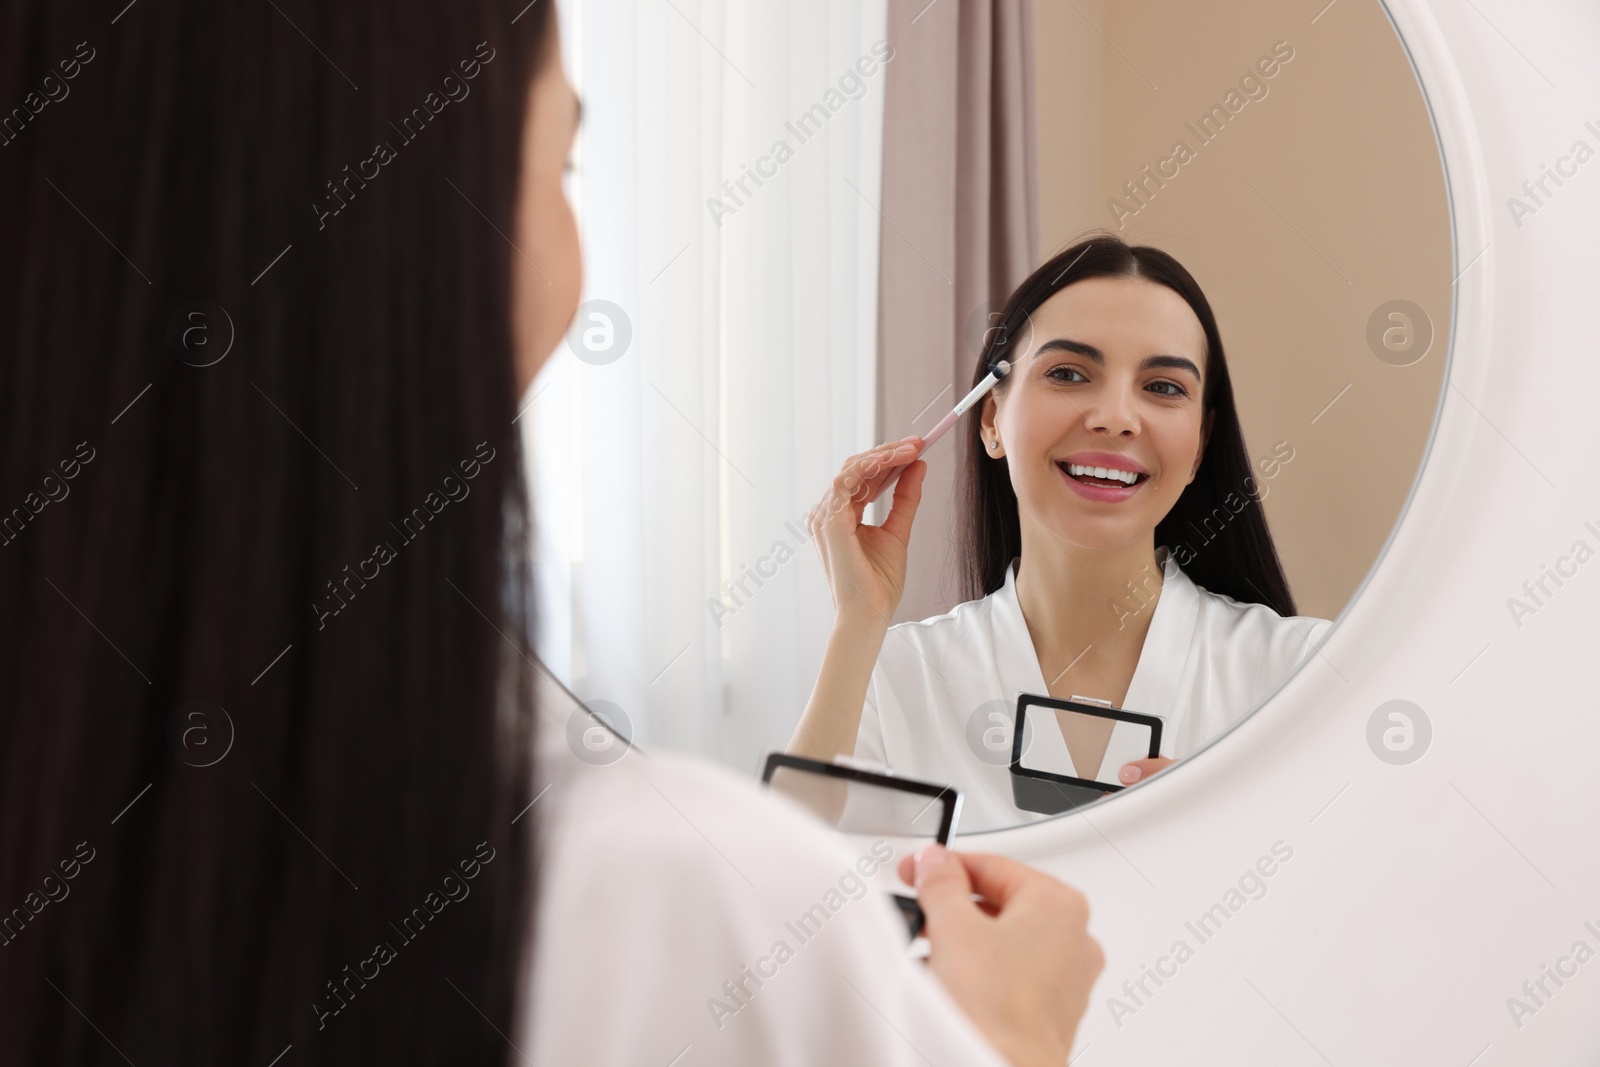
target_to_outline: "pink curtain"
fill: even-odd
[[[880,266],[879,437],[886,440],[929,430],[970,387],[986,311],[997,309],[1040,260],[1032,0],[889,0],[888,39],[894,51],[886,82]],[[895,622],[944,613],[958,601],[963,565],[957,554],[959,427],[930,451],[928,475],[911,542],[906,589]]]

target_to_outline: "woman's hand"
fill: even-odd
[[[1174,763],[1174,758],[1158,757],[1133,761],[1123,765],[1118,774],[1118,781],[1124,785],[1131,785],[1144,780]]]
[[[859,623],[886,629],[903,593],[908,543],[912,521],[919,503],[926,462],[912,460],[922,441],[914,435],[847,459],[829,490],[808,517],[807,526],[818,548],[836,608],[836,622]],[[878,495],[885,483],[897,473],[901,474],[896,485],[891,510],[882,527],[862,523],[864,508]]]
[[[1105,962],[1099,944],[1087,933],[1088,904],[1082,894],[1044,873],[998,855],[951,852],[932,844],[899,863],[900,878],[916,885],[931,948],[928,964],[952,996],[989,1040],[1017,1067],[1067,1064],[1078,1022],[1086,1010],[1088,995]],[[983,897],[981,905],[970,898],[974,891]]]
[[[908,541],[913,517],[920,499],[926,463],[912,461],[922,441],[914,436],[850,458],[807,520],[829,582],[836,613],[818,677],[789,746],[789,752],[827,761],[855,750],[864,702],[879,652],[904,588]],[[862,524],[863,511],[895,474],[900,474],[889,516],[881,527]]]

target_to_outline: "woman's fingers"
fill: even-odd
[[[892,442],[865,455],[842,471],[842,490],[852,503],[863,506],[871,501],[886,480],[915,453],[915,444],[910,442]]]
[[[898,442],[893,442],[850,458],[843,466],[834,480],[829,497],[829,519],[848,510],[857,515],[890,475],[911,461],[918,444],[915,437]]]
[[[897,866],[897,872],[904,883],[922,888],[917,875],[928,875],[948,857],[956,859],[963,869],[963,878],[953,880],[968,892],[980,895],[984,900],[970,902],[992,915],[1007,906],[1019,893],[1029,886],[1060,884],[1054,879],[1007,857],[984,853],[950,853],[941,846],[930,845],[915,853],[903,857]]]
[[[950,933],[980,916],[993,919],[1010,915],[1013,921],[1029,922],[1032,914],[1047,914],[1084,927],[1088,918],[1088,902],[1081,893],[1040,871],[1006,857],[983,853],[951,852],[938,845],[930,845],[903,859],[897,869],[903,881],[915,885],[933,937],[942,932]]]
[[[923,910],[930,938],[936,937],[943,931],[971,921],[976,908],[972,900],[973,885],[969,879],[968,870],[960,858],[937,844],[930,844],[911,857],[919,905]]]
[[[807,517],[807,528],[813,538],[830,586],[836,611],[855,610],[860,604],[869,607],[874,615],[888,619],[903,580],[903,562],[896,570],[891,553],[887,561],[869,546],[878,538],[878,529],[861,529],[865,505],[882,490],[885,480],[904,470],[912,462],[921,440],[913,437],[887,444],[847,459],[823,498]],[[920,472],[904,492],[896,491],[897,537],[903,542],[920,493]]]
[[[1118,779],[1123,785],[1132,785],[1149,777],[1175,762],[1172,758],[1158,757],[1138,760],[1127,763],[1119,770]]]
[[[880,460],[869,462],[869,472],[856,499],[864,506],[877,499],[887,483],[898,475],[903,475],[905,468],[916,460],[917,452],[922,442],[914,435],[894,444],[891,450]]]
[[[1030,890],[1066,888],[1055,879],[1021,863],[999,855],[963,852],[958,855],[966,870],[972,890],[1002,912],[1012,905],[1019,895]]]
[[[922,495],[922,488],[928,465],[923,460],[915,460],[905,468],[896,485],[890,512],[882,526],[883,531],[902,543],[908,541],[912,524]]]
[[[1082,894],[1046,874],[1001,856],[950,852],[932,844],[915,854],[916,887],[932,949],[927,963],[968,1016],[1013,1063],[1065,1063],[1090,991],[1103,965],[1103,956],[1087,929],[1089,907]]]

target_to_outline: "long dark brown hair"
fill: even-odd
[[[1170,254],[1150,246],[1130,245],[1110,232],[1098,232],[1047,260],[1011,294],[994,328],[988,331],[973,377],[974,386],[1026,336],[1032,314],[1053,294],[1081,280],[1096,277],[1139,277],[1174,290],[1188,303],[1201,323],[1207,342],[1202,409],[1215,417],[1197,474],[1155,530],[1155,544],[1168,546],[1173,559],[1196,585],[1244,603],[1264,603],[1285,617],[1297,614],[1267,523],[1239,422],[1220,334],[1211,307],[1192,275]],[[1005,458],[990,457],[982,441],[980,419],[967,419],[964,482],[967,514],[962,536],[968,597],[980,598],[1003,586],[1010,561],[1022,553],[1018,504]]]
[[[526,507],[516,432],[510,246],[528,86],[551,41],[550,4],[452,3],[16,0],[1,15],[0,213],[0,803],[0,1031],[8,1064],[505,1063],[534,911],[533,818],[512,822],[532,799],[529,679],[502,671],[504,641],[526,634]]]

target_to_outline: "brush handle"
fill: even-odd
[[[961,417],[996,384],[999,378],[1009,371],[1009,363],[1002,361],[997,368],[981,381],[943,418],[922,439],[922,444],[912,458],[911,463],[921,458],[930,448],[958,422]],[[898,481],[899,471],[888,479],[868,504],[873,502]]]
[[[946,433],[959,421],[962,411],[951,410],[922,440],[922,444],[909,462],[917,461]],[[901,467],[891,476],[886,481],[869,503],[875,501],[896,484],[905,467]]]
[[[923,443],[913,457],[913,461],[920,458],[946,433],[958,422],[963,412],[959,410],[952,410],[923,437]]]

